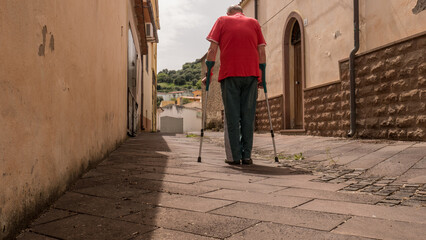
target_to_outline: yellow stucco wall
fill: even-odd
[[[274,0],[272,1],[259,1],[258,9],[259,21],[267,43],[267,75],[269,96],[273,97],[283,93],[283,39],[286,20],[290,13],[294,11],[299,13],[302,19],[306,19],[305,34],[305,60],[306,88],[312,87],[334,81],[339,80],[338,61],[348,57],[350,52],[353,48],[353,0],[314,1],[298,0]],[[416,15],[411,12],[418,0],[375,0],[373,1],[360,1],[360,53],[421,32],[426,31],[426,10]],[[254,18],[254,0],[249,0],[244,6],[245,14]],[[264,95],[260,94],[261,100]]]
[[[7,235],[13,228],[36,212],[38,207],[43,205],[63,192],[68,184],[93,162],[99,160],[126,138],[127,116],[127,34],[129,22],[135,32],[131,1],[101,0],[92,0],[52,1],[48,0],[26,1],[5,0],[1,2],[0,13],[0,104],[0,239]]]

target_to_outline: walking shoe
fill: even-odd
[[[225,163],[226,163],[230,165],[240,165],[240,161],[227,160],[226,158]]]
[[[252,159],[242,159],[241,162],[243,165],[249,165],[253,164],[253,163]]]

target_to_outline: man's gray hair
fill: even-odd
[[[230,5],[232,6],[228,7],[227,12],[227,14],[231,14],[235,12],[239,12],[243,13],[243,10],[241,6],[239,5]]]

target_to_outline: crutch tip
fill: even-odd
[[[279,162],[278,157],[275,157],[275,162],[279,163],[277,162]]]
[[[199,155],[197,162],[201,162],[201,157]]]

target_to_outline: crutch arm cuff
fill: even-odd
[[[206,65],[208,69],[210,69],[215,65],[215,61],[206,61]]]

